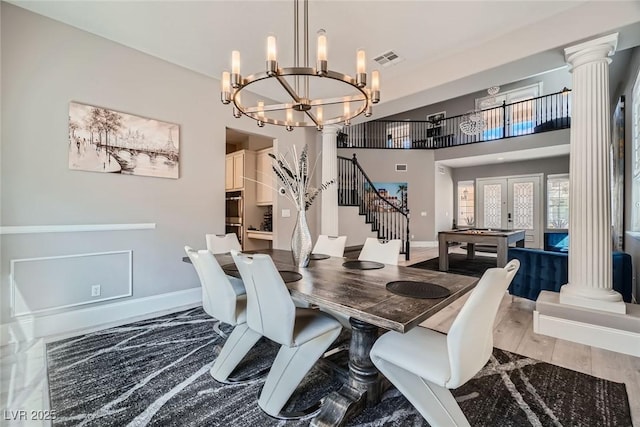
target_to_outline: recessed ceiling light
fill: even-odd
[[[498,157],[497,160],[504,160],[504,157]]]

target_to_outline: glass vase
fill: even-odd
[[[312,240],[306,218],[306,211],[303,209],[298,211],[296,224],[293,232],[291,244],[292,251],[295,264],[299,267],[307,267],[309,263],[309,259],[312,249]]]

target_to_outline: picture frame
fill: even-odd
[[[365,193],[371,193],[375,190],[389,203],[399,209],[404,210],[408,210],[408,186],[407,182],[373,182],[373,188],[367,183],[365,183]],[[375,202],[375,210],[381,212],[388,212],[393,209],[388,204],[376,199]],[[367,196],[373,198],[373,196]]]
[[[71,101],[69,105],[68,164],[70,170],[74,170],[179,179],[180,138],[180,126],[177,124],[126,113],[107,108]]]
[[[443,124],[443,120],[446,119],[446,111],[430,114],[426,116],[426,121],[429,122],[429,128],[437,127],[441,127]]]

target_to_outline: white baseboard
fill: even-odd
[[[638,357],[640,357],[640,334],[632,332],[605,327],[541,314],[536,310],[534,311],[533,326],[534,332],[540,334],[575,342],[582,344],[605,349]]]
[[[201,305],[202,301],[202,294],[201,287],[146,297],[133,299],[54,314],[38,316],[27,316],[16,318],[13,322],[0,325],[0,345],[65,334],[73,335],[74,332],[86,331],[103,327],[127,323],[145,318],[149,318]]]
[[[438,241],[411,241],[410,243],[410,247],[433,248],[438,246]]]

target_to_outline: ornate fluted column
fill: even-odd
[[[322,181],[323,183],[333,179],[337,179],[337,135],[340,127],[333,125],[326,125],[322,131]],[[334,236],[338,236],[339,231],[338,214],[338,188],[336,183],[321,193],[321,216],[320,233],[325,235]]]
[[[611,130],[610,125],[609,66],[617,45],[618,33],[565,48],[565,58],[572,68],[572,111],[570,137],[570,163],[569,274],[569,283],[561,287],[560,303],[625,314],[625,307],[620,294],[612,289],[611,219],[609,150]]]

